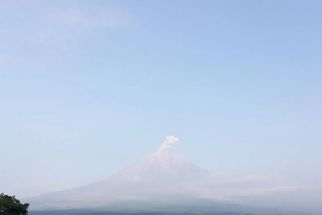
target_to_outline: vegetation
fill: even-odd
[[[28,214],[28,210],[29,204],[24,204],[22,203],[17,199],[13,196],[6,195],[2,193],[0,195],[0,215],[26,215]]]

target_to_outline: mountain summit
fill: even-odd
[[[195,164],[185,159],[181,156],[170,151],[170,146],[175,143],[178,139],[173,136],[167,136],[165,140],[156,152],[149,155],[128,168],[125,169],[113,177],[114,180],[126,181],[131,182],[145,182],[163,183],[165,182],[170,183],[174,183],[178,181],[181,183],[184,181],[195,180],[199,179],[208,175],[208,171],[203,169]]]

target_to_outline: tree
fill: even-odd
[[[13,196],[6,195],[2,193],[0,195],[0,215],[26,215],[28,214],[28,210],[29,204],[23,204],[17,199]]]

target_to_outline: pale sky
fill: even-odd
[[[322,188],[322,36],[322,3],[318,1],[197,1],[172,0],[152,1],[61,1],[19,1],[7,0],[0,3],[0,191],[23,197],[82,185],[104,179],[156,149],[166,135],[175,135],[181,140],[172,149],[205,168],[217,174],[245,175],[256,174],[282,178],[292,184]]]

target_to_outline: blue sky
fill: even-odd
[[[0,190],[20,196],[27,196],[81,185],[103,179],[157,148],[167,134],[174,134],[180,138],[180,142],[174,149],[200,165],[219,174],[261,174],[284,178],[292,183],[321,185],[322,151],[322,39],[322,4],[318,1],[120,1],[103,1],[3,1],[0,6],[0,154]]]

